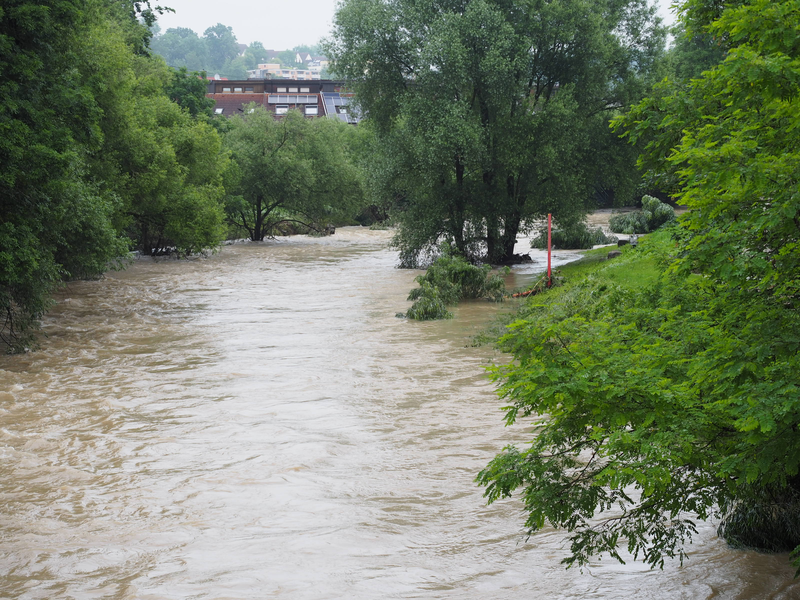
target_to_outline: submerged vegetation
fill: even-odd
[[[641,234],[648,233],[675,219],[675,213],[672,207],[649,195],[643,195],[642,200],[642,210],[625,213],[614,213],[609,220],[609,227],[613,233],[634,234]]]
[[[447,309],[462,300],[482,298],[498,302],[503,300],[505,292],[505,283],[500,273],[493,273],[490,265],[477,266],[469,263],[452,248],[445,244],[442,248],[442,253],[431,265],[424,274],[416,278],[419,287],[411,291],[407,299],[415,301],[405,314],[407,318],[418,320],[429,320],[451,318],[453,314]]]

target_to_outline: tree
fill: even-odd
[[[227,63],[235,58],[239,55],[239,47],[235,36],[231,27],[218,23],[217,25],[207,28],[204,33],[204,39],[208,55],[208,71],[221,72]]]
[[[304,69],[304,63],[300,62],[296,62],[297,54],[294,50],[286,50],[278,53],[277,57],[279,61],[285,68],[300,69]]]
[[[231,118],[231,127],[225,138],[225,144],[231,153],[233,167],[227,187],[229,193],[226,209],[230,223],[247,231],[251,241],[261,241],[283,222],[297,222],[315,229],[325,225],[328,220],[355,212],[361,198],[360,175],[350,160],[347,139],[350,129],[338,120],[324,119],[307,119],[294,110],[277,121],[264,108],[251,105],[244,115]]]
[[[109,72],[97,73],[92,62],[96,58],[84,43],[95,39],[96,23],[108,19],[102,3],[85,0],[52,0],[33,3],[20,0],[9,0],[0,10],[0,311],[0,342],[12,351],[22,350],[31,343],[30,333],[49,305],[52,291],[64,279],[100,276],[111,261],[125,253],[126,245],[111,224],[118,200],[89,176],[86,155],[99,148],[102,133],[97,81]]]
[[[157,59],[133,57],[125,80],[118,87],[119,98],[109,104],[116,122],[116,129],[110,130],[98,160],[105,172],[105,179],[118,195],[122,204],[118,222],[135,241],[135,246],[145,254],[157,254],[172,250],[184,255],[214,247],[225,237],[222,177],[228,161],[222,150],[220,137],[210,124],[191,115],[191,107],[182,108],[165,94],[165,90],[174,90],[177,74]],[[188,102],[190,96],[183,96],[184,103]],[[183,79],[183,84],[196,86]]]
[[[221,71],[222,75],[231,79],[235,79],[239,80],[248,78],[247,67],[247,62],[245,57],[239,56],[236,57],[226,62]]]
[[[199,73],[195,72],[189,73],[185,66],[173,72],[171,81],[167,86],[165,91],[168,97],[182,108],[186,109],[194,118],[203,115],[210,118],[215,102],[206,96],[206,79],[205,72]]]
[[[376,162],[392,168],[383,171],[384,193],[403,197],[398,244],[404,262],[410,265],[446,237],[465,255],[501,263],[512,258],[515,239],[525,224],[550,212],[565,224],[583,217],[594,191],[614,186],[621,197],[631,195],[639,179],[633,168],[635,153],[608,132],[608,118],[641,95],[648,87],[648,76],[663,45],[663,32],[657,25],[651,9],[638,0],[564,0],[502,3],[491,0],[451,3],[368,0],[346,0],[336,13],[333,37],[326,49],[339,75],[352,82],[361,115],[374,123],[378,138]],[[609,159],[617,168],[607,169]]]
[[[193,30],[186,28],[170,28],[165,33],[154,38],[151,46],[153,51],[163,57],[167,64],[176,68],[184,67],[190,71],[203,71],[209,69],[209,54],[205,39],[200,38]]]
[[[259,64],[263,64],[268,62],[268,54],[262,43],[257,41],[249,45],[244,54],[244,58],[246,63],[246,67],[249,71],[257,68]]]
[[[684,26],[679,21],[671,32],[674,37],[674,42],[667,55],[672,77],[669,78],[677,82],[688,80],[699,76],[702,72],[719,64],[725,57],[726,49],[722,40],[716,38],[704,31],[693,30],[693,34],[688,34]]]
[[[525,451],[509,447],[478,476],[491,501],[522,488],[531,533],[548,522],[570,530],[572,545],[567,564],[585,564],[592,555],[607,552],[620,560],[619,543],[652,565],[663,565],[664,558],[683,554],[683,546],[696,530],[692,518],[723,517],[720,531],[732,544],[774,550],[800,549],[800,383],[797,378],[800,356],[798,215],[800,211],[800,122],[800,44],[794,32],[800,19],[800,1],[751,0],[727,4],[690,0],[682,8],[689,36],[698,28],[728,48],[725,60],[685,85],[674,86],[639,104],[620,122],[633,138],[647,137],[646,164],[674,174],[679,184],[679,200],[692,208],[672,239],[665,238],[649,260],[667,266],[657,286],[634,291],[590,280],[552,302],[541,302],[514,325],[503,343],[517,361],[495,371],[508,402],[506,421],[538,414],[536,440]]]

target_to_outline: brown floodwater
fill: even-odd
[[[505,359],[489,347],[471,347],[470,340],[504,307],[478,301],[459,306],[454,320],[420,323],[396,318],[418,272],[396,269],[387,233],[348,227],[325,239],[298,237],[265,243],[232,245],[211,258],[186,261],[141,261],[100,281],[69,284],[45,321],[41,351],[0,359],[0,597],[32,599],[183,599],[478,598],[483,599],[572,598],[800,598],[787,557],[732,550],[715,536],[715,523],[701,524],[684,566],[669,561],[662,572],[632,561],[623,566],[607,558],[582,571],[560,565],[567,552],[565,533],[548,529],[526,541],[520,502],[515,498],[487,507],[473,477],[505,444],[529,439],[524,426],[503,428],[499,401],[484,374],[484,365]],[[518,268],[510,284],[522,284],[542,266]],[[569,253],[558,253],[559,263],[574,257]]]

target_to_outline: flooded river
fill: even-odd
[[[387,248],[388,233],[349,227],[326,239],[299,238],[230,246],[211,258],[191,261],[137,261],[131,268],[100,281],[72,283],[58,295],[58,303],[45,320],[42,351],[0,359],[0,598],[206,599],[461,598],[469,599],[590,598],[800,598],[786,555],[763,555],[732,550],[715,537],[714,524],[702,525],[685,564],[668,563],[663,572],[603,559],[582,572],[559,565],[567,552],[564,533],[549,529],[526,541],[517,499],[486,506],[473,477],[506,443],[526,440],[525,427],[503,428],[499,402],[482,370],[488,362],[504,360],[489,347],[470,347],[470,339],[502,308],[482,301],[461,305],[452,321],[417,323],[396,318],[418,272],[394,269],[397,255]],[[519,284],[533,270],[528,266],[516,275]]]

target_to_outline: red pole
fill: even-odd
[[[551,267],[551,239],[552,223],[551,214],[548,214],[548,242],[547,247],[548,251],[547,260],[547,276],[548,274],[547,286],[550,287],[552,282]]]

